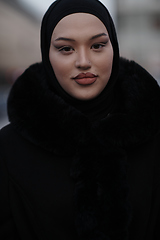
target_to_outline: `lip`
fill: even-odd
[[[92,84],[96,81],[97,77],[97,75],[87,72],[88,73],[81,73],[77,75],[77,76],[73,78],[78,84],[83,85],[88,85]]]

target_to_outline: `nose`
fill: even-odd
[[[75,65],[77,68],[80,68],[85,70],[90,68],[91,66],[91,62],[90,62],[88,54],[86,50],[85,49],[81,49],[81,50],[77,52],[77,55]]]

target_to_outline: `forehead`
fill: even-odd
[[[102,21],[94,15],[86,13],[75,13],[66,16],[59,21],[54,30],[53,33],[57,35],[62,33],[65,34],[70,34],[76,32],[82,32],[86,33],[89,31],[95,33],[97,33],[97,31],[102,32],[108,33],[106,28]]]

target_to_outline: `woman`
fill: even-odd
[[[43,18],[41,32],[41,40],[42,62],[31,66],[18,79],[11,90],[8,101],[8,111],[10,124],[2,129],[0,135],[0,179],[1,202],[0,217],[1,221],[0,234],[1,239],[41,240],[52,239],[123,240],[155,240],[160,238],[159,226],[160,218],[159,214],[160,200],[159,152],[160,94],[158,85],[151,75],[133,61],[129,61],[119,57],[118,43],[113,22],[107,9],[98,0],[57,0],[50,7]]]

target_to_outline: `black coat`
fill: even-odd
[[[159,132],[160,128],[160,93],[158,84],[147,72],[136,63],[120,59],[120,71],[115,90],[117,105],[115,112],[110,114],[106,118],[91,124],[85,115],[66,103],[49,89],[45,79],[45,75],[41,63],[32,66],[17,80],[9,95],[8,110],[11,123],[0,131],[0,196],[1,200],[0,209],[0,239],[24,240],[77,239],[95,240],[99,239],[124,240],[160,240],[160,160],[159,162],[160,152],[159,146],[160,140]]]

